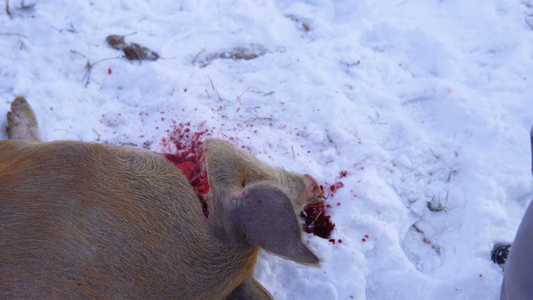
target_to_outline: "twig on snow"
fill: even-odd
[[[10,18],[12,18],[12,14],[9,7],[9,0],[6,0],[5,6],[5,10],[7,14]]]
[[[86,63],[85,67],[86,69],[86,73],[82,79],[83,80],[87,79],[86,80],[85,87],[87,87],[90,81],[91,72],[93,67],[97,64],[103,61],[115,59],[120,59],[120,57],[116,57],[104,58],[97,61],[93,63],[90,63],[90,62],[86,55],[83,54],[75,50],[71,50],[71,53],[80,55],[81,56],[86,59]]]
[[[30,9],[34,7],[36,5],[35,3],[29,4],[25,4],[24,1],[25,0],[23,0],[19,9],[24,10]]]
[[[237,96],[237,99],[241,106],[242,107],[246,110],[245,111],[253,115],[256,118],[254,118],[244,121],[245,122],[260,120],[267,120],[271,121],[272,119],[272,117],[261,117],[256,114],[253,110],[246,107],[243,103],[241,99],[242,96],[247,93],[250,88],[249,86],[241,95]],[[254,107],[253,109],[260,108],[258,107]]]
[[[437,160],[441,159],[441,156],[436,154],[433,150],[429,144],[428,142],[427,145],[429,149],[432,154]]]
[[[70,134],[77,136],[81,142],[83,139],[79,135],[73,132],[63,129],[54,129],[53,132],[62,131],[67,133]]]
[[[218,91],[215,87],[213,82],[209,75],[207,75],[208,78],[210,82],[212,89],[217,95],[219,101],[222,101],[223,100],[218,92]]]
[[[18,33],[1,32],[0,32],[0,35],[15,36],[21,37],[24,38],[29,39],[28,37]]]
[[[21,7],[16,7],[17,10],[28,10],[33,8],[36,4],[36,3],[29,4],[25,4],[23,0],[20,6]],[[9,4],[9,0],[6,0],[5,7],[6,14],[11,18],[13,18],[13,13],[10,8]]]
[[[193,58],[191,62],[193,66],[196,64],[196,60],[198,59],[200,55],[204,53],[206,51],[206,47],[203,48],[203,49],[196,54]]]
[[[533,22],[529,20],[531,19],[529,18],[533,18],[533,15],[529,15],[525,17],[525,20],[527,24],[530,28],[531,29],[533,30]]]

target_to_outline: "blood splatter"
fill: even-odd
[[[201,204],[204,215],[208,218],[209,212],[206,197],[210,189],[209,185],[205,160],[203,153],[203,143],[201,140],[204,136],[209,134],[208,130],[197,132],[192,132],[189,127],[190,122],[175,124],[174,130],[168,138],[163,138],[162,145],[165,149],[169,149],[175,146],[175,153],[162,153],[162,155],[179,168],[188,179],[191,185],[196,193]]]
[[[330,186],[330,189],[332,193],[334,193],[339,189],[343,187],[344,187],[344,186],[343,182],[339,182],[341,181],[337,182]]]
[[[174,128],[170,132],[169,138],[163,138],[162,145],[165,153],[160,153],[184,173],[196,193],[201,204],[204,215],[208,217],[209,211],[206,199],[208,193],[210,189],[208,181],[205,158],[203,154],[203,142],[201,141],[205,136],[209,136],[211,133],[208,129],[194,133],[190,128],[190,122],[178,123],[174,122]],[[305,231],[326,239],[330,237],[331,233],[335,226],[330,220],[331,216],[326,215],[324,202],[319,203],[306,206],[299,216],[305,221],[303,226]],[[332,192],[344,186],[342,182],[338,182],[329,187]],[[322,190],[324,186],[319,186]],[[331,208],[329,204],[326,207]]]

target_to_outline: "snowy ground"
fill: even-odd
[[[494,243],[511,241],[532,195],[529,131],[533,122],[533,1],[476,0],[468,1],[444,0],[312,0],[308,1],[268,0],[210,1],[206,0],[46,1],[25,2],[10,0],[10,15],[0,12],[0,116],[5,115],[14,96],[25,95],[35,109],[45,140],[70,139],[118,144],[134,144],[161,151],[161,140],[187,121],[194,132],[208,130],[212,135],[245,147],[269,164],[312,175],[326,187],[340,180],[345,185],[326,201],[331,207],[327,212],[336,226],[331,241],[307,234],[307,239],[323,260],[322,269],[305,267],[262,253],[255,269],[256,277],[278,299],[498,299],[503,270],[489,259]],[[130,35],[125,40],[153,49],[162,57],[156,61],[129,61],[105,42],[108,34]],[[6,125],[6,118],[0,118],[0,128]]]

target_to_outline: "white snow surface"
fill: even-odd
[[[3,9],[0,15],[0,115],[4,117],[14,96],[25,96],[36,112],[44,140],[79,140],[112,144],[133,144],[162,152],[162,139],[172,134],[180,123],[190,122],[191,131],[210,131],[210,135],[243,146],[268,164],[312,175],[326,187],[340,180],[345,185],[326,201],[331,207],[327,212],[336,226],[332,234],[335,243],[307,233],[305,239],[322,260],[321,268],[304,266],[261,252],[255,270],[255,277],[278,299],[498,299],[503,270],[489,259],[494,244],[512,242],[522,216],[533,195],[529,135],[533,119],[533,1],[475,0],[360,0],[240,0],[224,1],[190,0],[48,1],[10,0],[10,17]],[[155,61],[129,61],[105,42],[110,34],[127,35],[125,39],[156,51],[162,57]],[[234,53],[257,54],[253,59],[222,59]],[[442,211],[430,211],[428,202]],[[8,122],[1,116],[0,128]],[[2,129],[0,139],[8,138]]]

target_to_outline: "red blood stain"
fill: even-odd
[[[323,202],[319,203],[306,206],[300,216],[304,221],[304,230],[308,233],[312,233],[320,237],[327,239],[330,237],[331,233],[335,226],[331,221],[330,216],[326,215],[325,210],[325,206]]]
[[[204,215],[208,218],[209,212],[206,200],[206,196],[210,189],[208,181],[205,159],[203,153],[203,136],[209,134],[208,130],[197,132],[191,132],[189,122],[176,124],[174,130],[168,138],[164,138],[162,142],[164,148],[168,149],[170,145],[174,145],[176,149],[176,153],[161,153],[165,157],[183,172],[196,193],[201,204]]]
[[[344,185],[341,181],[337,182],[330,186],[330,189],[332,193],[334,193],[339,189],[343,187],[344,187]]]
[[[348,173],[348,171],[346,170],[342,171],[341,170],[340,177],[341,178],[347,177]]]
[[[336,242],[340,243],[344,242],[340,239],[337,240],[337,241],[334,239],[329,239],[328,241],[334,245],[335,245]]]
[[[112,69],[110,68],[108,68],[108,74],[111,75],[112,73]]]

